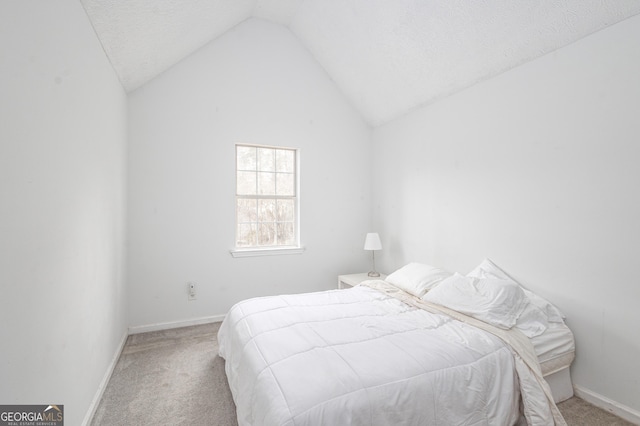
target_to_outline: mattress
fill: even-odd
[[[548,328],[541,335],[531,338],[534,350],[538,358],[543,375],[547,376],[557,372],[570,366],[575,357],[575,342],[573,334],[569,328],[563,323],[549,323]]]
[[[505,343],[494,335],[441,314],[435,314],[413,307],[371,288],[358,286],[352,289],[298,295],[266,297],[243,301],[232,308],[221,326],[218,338],[240,425],[326,425],[349,424],[375,425],[398,424],[427,424],[512,425],[520,416],[519,404],[521,392],[526,404],[540,412],[525,412],[530,423],[542,425],[553,424],[552,413],[556,407],[547,407],[548,397],[522,368],[522,362]],[[552,347],[553,331],[549,336],[538,340],[541,353],[553,360],[560,350]]]

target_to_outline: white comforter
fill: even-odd
[[[220,354],[226,361],[226,372],[237,409],[238,423],[244,425],[514,425],[519,419],[520,384],[516,372],[517,360],[511,348],[496,336],[442,314],[432,313],[407,304],[373,288],[358,285],[354,289],[251,299],[236,304],[227,315],[218,334]],[[544,396],[530,395],[525,399],[545,405]],[[538,419],[540,424],[554,424],[553,417]]]

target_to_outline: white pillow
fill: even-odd
[[[385,281],[401,289],[418,297],[422,297],[425,293],[437,285],[446,278],[452,275],[451,273],[439,268],[419,263],[412,262],[406,265],[386,277]]]
[[[456,273],[456,274],[444,280],[440,284],[425,295],[423,300],[447,307],[503,329],[511,329],[526,306],[527,300],[522,288],[511,280],[492,278],[484,278],[466,277]]]
[[[557,322],[562,323],[565,317],[559,309],[542,297],[523,288],[527,297],[534,306],[541,310],[543,314],[549,322]],[[466,276],[481,278],[497,278],[510,280],[522,287],[519,283],[502,270],[489,259],[485,259],[473,270]]]
[[[518,318],[515,327],[528,337],[531,338],[535,337],[543,333],[548,327],[548,320],[543,311],[536,306],[529,300],[527,300],[525,308]],[[527,291],[524,290],[526,296]]]
[[[515,281],[507,274],[490,260],[491,259],[485,258],[477,267],[466,275],[470,277],[485,278],[496,278]]]
[[[529,299],[531,303],[540,309],[544,314],[549,322],[563,323],[565,316],[559,309],[545,299],[538,295],[530,291],[525,289],[525,293]]]

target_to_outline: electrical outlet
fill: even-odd
[[[189,301],[197,300],[196,283],[194,282],[188,282],[187,284],[188,298]]]

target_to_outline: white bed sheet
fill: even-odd
[[[540,363],[542,374],[546,376],[554,373],[571,365],[575,357],[575,342],[573,334],[569,328],[563,323],[549,323],[548,328],[541,335],[531,338],[534,349]]]
[[[440,314],[434,314],[407,305],[372,288],[359,286],[352,289],[306,294],[249,299],[233,306],[219,331],[220,354],[226,361],[225,367],[236,406],[239,425],[383,425],[394,424],[421,425],[425,424],[512,425],[519,420],[520,390],[512,352],[498,337]]]

